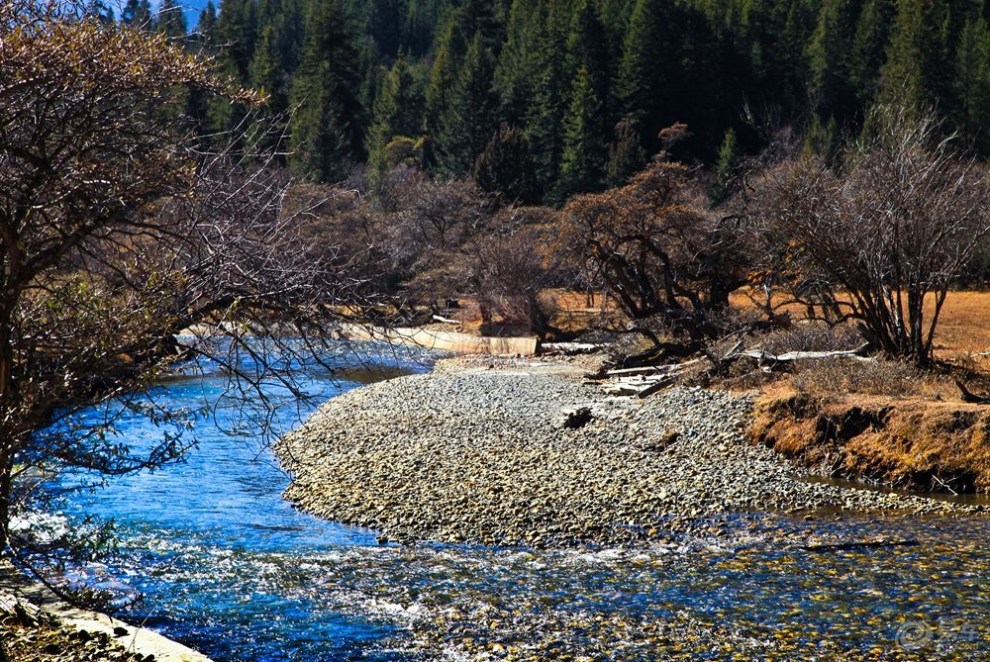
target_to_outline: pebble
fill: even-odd
[[[752,407],[751,395],[677,386],[642,400],[609,398],[598,386],[582,384],[574,374],[496,368],[484,371],[442,372],[402,377],[359,388],[330,400],[301,427],[277,442],[275,452],[294,479],[285,496],[300,508],[322,517],[375,529],[387,541],[427,540],[541,547],[630,544],[671,539],[706,526],[715,532],[737,526],[723,515],[759,511],[792,511],[810,515],[816,511],[889,511],[929,513],[972,509],[943,501],[810,482],[771,449],[749,443],[744,435]]]

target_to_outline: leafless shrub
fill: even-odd
[[[954,154],[950,139],[939,138],[939,124],[929,117],[914,119],[901,108],[880,108],[873,121],[878,130],[873,138],[849,151],[839,171],[810,156],[767,170],[758,185],[756,214],[767,220],[769,271],[776,285],[813,308],[830,310],[832,321],[851,319],[860,322],[863,334],[875,347],[890,356],[906,357],[921,365],[930,361],[936,328],[949,286],[962,275],[990,233],[990,187],[984,167]]]

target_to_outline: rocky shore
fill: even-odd
[[[598,386],[581,384],[579,367],[522,360],[478,368],[454,361],[429,374],[408,376],[360,388],[327,402],[306,424],[279,442],[275,451],[294,479],[285,496],[299,507],[321,517],[377,529],[385,538],[402,541],[423,540],[545,547],[625,544],[674,538],[686,533],[714,535],[753,525],[763,512],[784,512],[809,517],[837,511],[886,511],[924,513],[973,510],[969,507],[921,497],[846,488],[810,481],[774,451],[745,441],[752,396],[678,386],[642,400],[606,397]]]

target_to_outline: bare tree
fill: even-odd
[[[491,217],[486,217],[460,245],[449,247],[442,256],[414,275],[408,284],[411,291],[448,298],[469,297],[478,301],[483,331],[489,332],[497,317],[501,319],[500,332],[508,327],[541,333],[546,330],[545,320],[539,307],[537,297],[545,288],[568,285],[568,272],[559,253],[554,251],[557,223],[557,212],[545,207],[507,207]]]
[[[745,234],[740,232],[736,218],[716,218],[704,206],[703,193],[687,167],[677,164],[655,161],[627,184],[601,194],[581,196],[571,201],[564,209],[560,245],[587,260],[638,330],[659,345],[661,341],[648,323],[657,322],[676,335],[688,338],[692,346],[719,331],[715,320],[727,306],[729,294],[746,283],[749,261]]]
[[[944,138],[939,126],[930,116],[913,119],[900,108],[880,108],[874,118],[875,136],[849,150],[840,170],[835,171],[818,159],[810,156],[769,169],[756,183],[772,249],[797,277],[791,279],[795,284],[812,283],[827,294],[818,301],[844,313],[840,318],[859,321],[864,335],[876,348],[892,356],[909,357],[921,365],[930,362],[937,323],[950,286],[960,277],[990,232],[990,186],[985,169],[972,160],[959,157],[952,151],[952,137]]]
[[[238,147],[205,154],[182,116],[180,90],[192,89],[238,103],[256,104],[262,100],[213,77],[207,64],[186,54],[163,37],[88,19],[82,2],[26,0],[0,5],[0,550],[13,551],[18,544],[9,527],[17,485],[37,467],[47,471],[76,465],[112,476],[162,464],[181,456],[190,441],[169,432],[147,455],[137,456],[111,436],[112,418],[81,423],[72,415],[80,409],[114,401],[139,409],[132,395],[150,387],[175,358],[177,332],[199,324],[206,336],[188,343],[184,351],[209,353],[237,370],[237,352],[251,352],[262,359],[264,338],[279,339],[289,324],[303,346],[326,319],[333,303],[355,303],[362,283],[341,273],[347,265],[326,259],[326,249],[301,241],[304,214],[287,214],[283,204],[290,182],[240,139]],[[270,377],[289,380],[262,361],[254,372],[243,376],[248,387]],[[142,412],[167,422],[176,412],[151,409]]]

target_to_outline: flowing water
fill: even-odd
[[[598,659],[731,659],[730,651],[744,659],[990,659],[990,526],[985,519],[884,519],[823,516],[812,521],[750,518],[733,540],[693,540],[641,550],[543,551],[426,544],[406,547],[377,544],[374,532],[322,521],[296,511],[280,498],[288,480],[264,445],[244,422],[236,400],[228,400],[229,382],[219,374],[169,380],[158,395],[174,406],[197,408],[208,402],[212,413],[195,427],[199,444],[185,463],[116,480],[103,490],[74,493],[65,506],[69,517],[93,515],[117,521],[121,552],[110,564],[86,568],[88,582],[144,598],[126,608],[121,617],[156,629],[221,661],[415,660],[467,654],[554,659],[577,651]],[[160,431],[137,415],[124,418],[117,427],[136,448],[160,437]],[[274,423],[287,430],[310,412],[273,384],[269,394],[284,401]],[[306,376],[309,389],[329,398],[359,384],[325,373]],[[384,362],[390,371],[423,369],[414,362],[394,358]],[[808,539],[829,544],[809,548]]]

